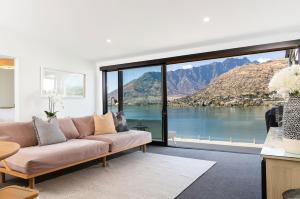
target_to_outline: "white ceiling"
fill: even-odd
[[[213,42],[244,37],[256,36],[294,30],[300,30],[300,0],[294,0],[105,0],[0,0],[1,11],[0,16],[0,29],[4,28],[48,44],[54,45],[89,60],[106,60],[117,59],[172,50],[179,50],[196,46],[204,43],[208,44]],[[212,20],[208,23],[204,23],[203,18],[207,16]],[[106,39],[111,39],[112,43],[107,43]]]

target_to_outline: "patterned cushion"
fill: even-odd
[[[114,121],[117,132],[122,132],[129,131],[129,127],[128,129],[126,118],[123,112],[124,111],[121,111],[113,114],[114,118]]]

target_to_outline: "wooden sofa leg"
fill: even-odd
[[[5,177],[7,177],[4,175],[6,174],[1,172],[0,184],[1,183],[5,183],[6,181]]]
[[[28,180],[29,184],[29,188],[34,189],[35,189],[35,178],[31,178]]]
[[[105,167],[107,166],[106,156],[105,155],[102,159],[102,166]]]
[[[145,153],[147,149],[147,145],[145,143],[142,147],[143,152]]]

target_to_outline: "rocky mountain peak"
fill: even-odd
[[[260,105],[264,104],[267,100],[273,100],[269,92],[268,88],[268,84],[275,72],[287,66],[288,64],[286,59],[279,59],[277,60],[269,61],[261,64],[253,63],[237,67],[221,75],[213,81],[204,89],[190,96],[184,97],[176,100],[172,103],[176,105],[207,106],[205,105],[226,106],[249,106]]]

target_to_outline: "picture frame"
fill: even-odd
[[[41,67],[41,96],[46,97],[47,97],[52,94],[60,95],[64,98],[85,98],[86,94],[86,74],[61,70],[52,68],[45,67]]]

